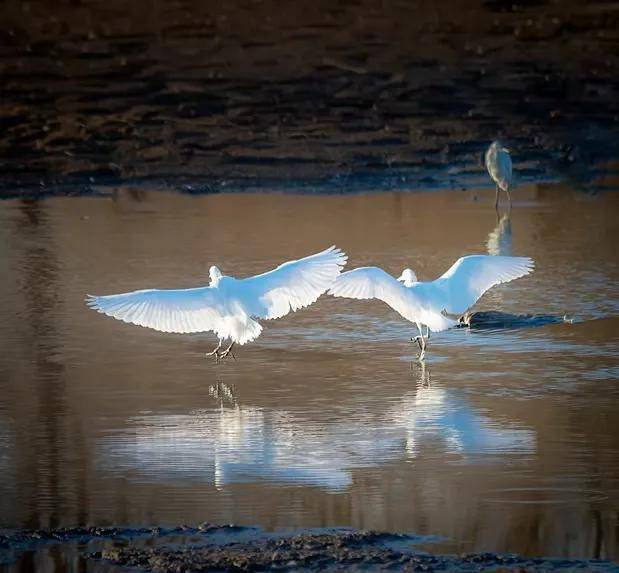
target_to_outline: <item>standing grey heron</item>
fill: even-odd
[[[511,210],[511,197],[509,189],[512,183],[512,163],[509,150],[502,145],[499,141],[494,141],[489,147],[485,154],[485,164],[488,172],[495,183],[496,187],[495,208],[498,212],[499,194],[500,190],[506,191],[509,201],[509,207]]]

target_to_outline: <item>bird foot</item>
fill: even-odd
[[[424,337],[424,336],[419,335],[414,337],[413,337],[409,340],[412,342],[416,342],[418,345],[420,350],[420,354],[418,355],[418,359],[420,362],[424,360],[425,356],[425,349],[427,344],[425,339],[429,339],[429,335],[428,337]]]
[[[236,362],[236,357],[230,348],[229,348],[220,353],[218,358],[221,360],[222,360],[229,356],[233,356],[232,357]]]
[[[413,338],[410,339],[411,342],[415,342],[418,344],[420,351],[424,352],[423,344],[424,346],[424,337],[418,335]]]
[[[222,353],[220,353],[220,347],[216,348],[212,351],[207,353],[205,353],[205,357],[209,357],[213,356],[215,358],[215,362],[218,363]]]

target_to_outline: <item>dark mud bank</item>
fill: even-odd
[[[616,186],[619,146],[619,4],[605,1],[523,2],[479,0],[414,3],[375,0],[281,4],[272,0],[257,2],[163,2],[110,0],[103,2],[58,4],[42,2],[4,3],[1,7],[0,197],[94,193],[99,185],[132,184],[169,187],[191,193],[279,190],[317,192],[448,187],[465,188],[487,183],[480,156],[490,140],[501,137],[512,149],[519,181],[566,180],[589,189]]]
[[[268,534],[253,528],[204,524],[196,528],[183,526],[175,529],[161,529],[85,528],[14,532],[0,535],[0,564],[19,560],[43,547],[54,547],[57,555],[70,546],[79,545],[81,562],[97,562],[99,566],[112,565],[115,571],[126,569],[159,572],[204,571],[491,571],[518,572],[567,571],[618,572],[619,566],[606,561],[538,558],[524,558],[513,554],[473,553],[457,555],[442,555],[420,550],[420,543],[426,546],[431,539],[408,535],[333,529],[290,533]]]

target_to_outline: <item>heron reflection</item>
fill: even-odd
[[[470,405],[462,394],[431,383],[428,367],[414,370],[418,385],[395,405],[373,419],[360,422],[365,413],[335,422],[315,422],[283,410],[240,405],[235,395],[219,387],[215,392],[222,397],[215,408],[176,415],[145,416],[133,419],[124,434],[107,437],[99,444],[106,454],[100,457],[110,471],[131,475],[135,471],[156,481],[180,479],[206,481],[221,489],[229,484],[266,480],[322,487],[329,490],[341,490],[351,485],[353,469],[372,467],[401,459],[416,459],[424,449],[470,457],[518,453],[529,454],[535,450],[535,432],[511,422],[493,420]]]
[[[497,256],[512,256],[512,232],[510,214],[511,213],[507,212],[497,216],[497,226],[489,233],[486,244],[488,255]]]

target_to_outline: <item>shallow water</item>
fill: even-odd
[[[591,196],[549,186],[520,188],[510,220],[496,221],[489,192],[339,196],[223,195],[192,197],[130,189],[103,190],[103,197],[0,202],[0,340],[0,527],[29,528],[100,524],[137,525],[211,522],[259,525],[266,529],[344,526],[439,535],[448,550],[511,551],[525,554],[619,559],[619,330],[617,194]],[[208,266],[216,263],[228,274],[249,275],[332,244],[350,253],[349,268],[374,263],[395,274],[410,265],[423,281],[442,273],[459,255],[486,252],[533,256],[537,266],[533,275],[491,290],[476,307],[516,313],[568,314],[575,322],[537,328],[485,331],[454,330],[432,336],[426,365],[416,364],[411,327],[383,304],[322,298],[314,306],[266,326],[261,338],[236,352],[238,360],[217,365],[202,355],[214,346],[213,335],[167,335],[117,322],[86,309],[84,293],[105,294],[147,287],[185,287],[207,282]]]

